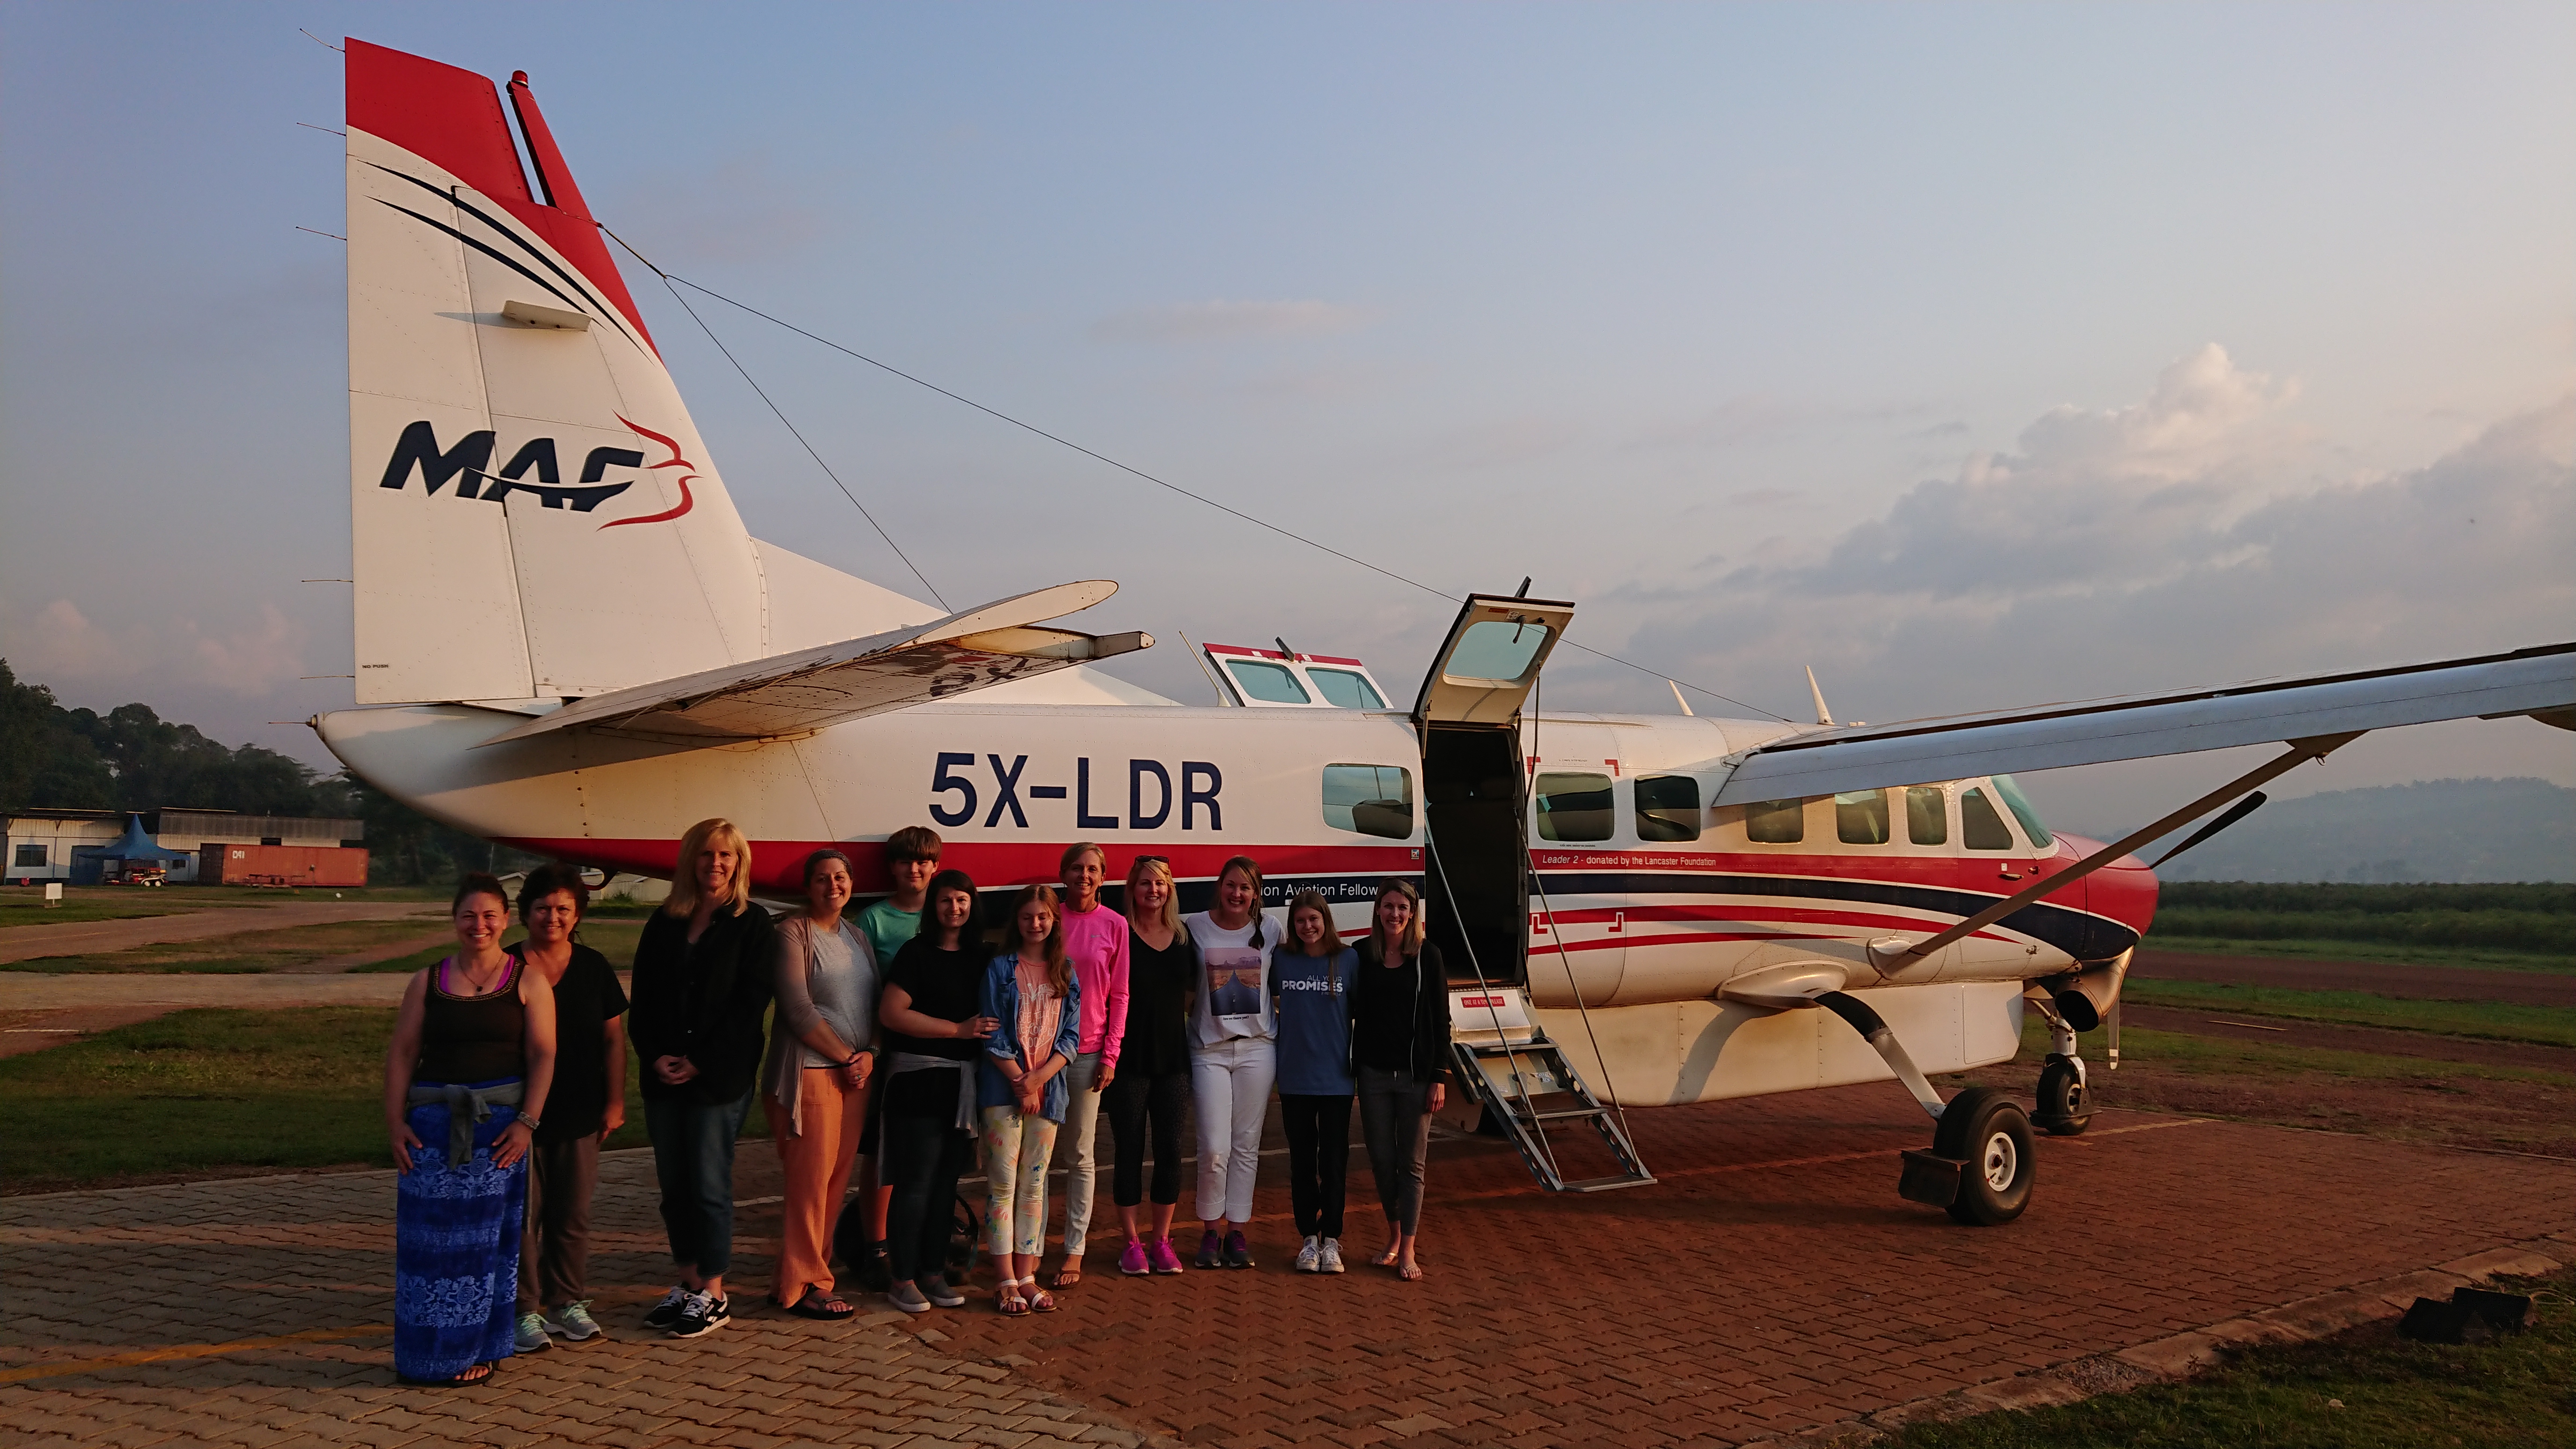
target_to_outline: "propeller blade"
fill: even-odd
[[[2263,805],[2268,797],[2263,791],[2256,791],[2234,805],[2221,815],[2151,863],[2150,869],[2159,868],[2168,861],[2237,823]]]

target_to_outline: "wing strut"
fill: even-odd
[[[2312,759],[2321,759],[2365,732],[2355,731],[2291,741],[2288,752],[2094,853],[2067,870],[2051,875],[1922,941],[1910,942],[1900,935],[1871,940],[1867,949],[1872,964],[1884,971],[1896,971],[1926,958],[1941,949],[2090,874],[2140,846]]]

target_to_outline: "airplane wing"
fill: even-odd
[[[2576,728],[2576,642],[2500,654],[2307,677],[2263,680],[2217,687],[1798,734],[1746,751],[1711,803],[1722,805],[1963,778],[2003,771],[2035,770],[2285,741],[2459,718],[2531,715],[2563,728]]]
[[[931,623],[701,672],[584,699],[504,731],[478,748],[573,728],[707,746],[808,733],[834,724],[1150,647],[1153,640],[1143,633],[1094,636],[1033,625],[1096,604],[1116,592],[1115,582],[1069,583],[981,606]]]

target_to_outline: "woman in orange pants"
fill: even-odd
[[[792,1313],[813,1319],[846,1319],[857,1310],[835,1294],[830,1261],[833,1225],[845,1197],[865,1116],[877,1039],[875,1012],[881,976],[866,937],[841,916],[853,890],[849,861],[840,851],[825,849],[808,856],[803,870],[807,910],[779,925],[776,970],[776,1023],[763,1079],[767,1113],[784,1171],[783,1232],[772,1299]]]

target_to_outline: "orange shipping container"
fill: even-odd
[[[356,847],[226,845],[209,843],[199,852],[199,883],[238,885],[276,885],[330,887],[364,887],[367,882],[369,851]]]

